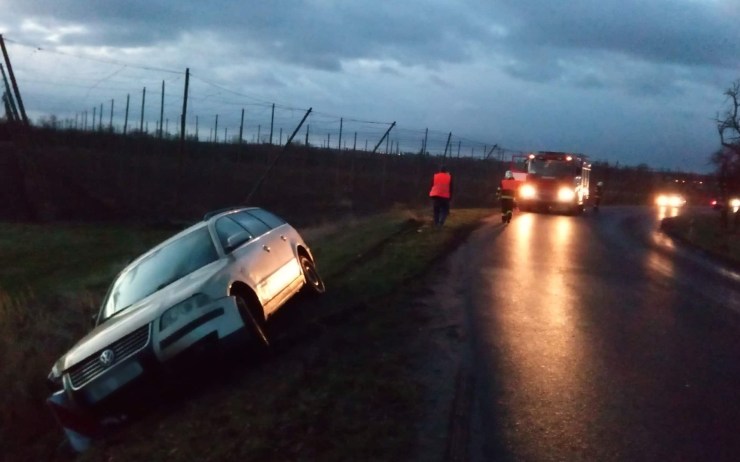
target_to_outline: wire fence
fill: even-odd
[[[118,133],[143,133],[153,137],[180,138],[185,80],[185,71],[134,63],[138,57],[134,51],[123,57],[114,57],[104,51],[90,49],[86,55],[69,53],[61,49],[47,49],[5,38],[28,113],[34,124],[62,130],[103,131]],[[208,74],[195,71],[190,74],[185,129],[185,137],[202,142],[225,143],[284,144],[308,109],[268,100],[220,83]],[[392,121],[378,121],[327,113],[315,108],[295,139],[295,143],[330,149],[373,151],[391,154],[423,153],[453,157],[492,158],[502,160],[522,151],[499,146],[494,140],[480,141],[439,129],[416,128],[397,125],[383,138]]]

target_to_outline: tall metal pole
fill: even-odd
[[[187,107],[189,88],[189,68],[186,68],[185,83],[184,89],[183,106],[181,117],[180,132],[180,141],[183,151],[180,156],[184,155],[184,145],[186,130],[185,128],[186,124],[187,111]]]
[[[90,131],[95,131],[97,116],[97,107],[93,107],[93,115],[92,126],[92,130]]]
[[[272,146],[273,142],[273,137],[274,119],[275,105],[273,102],[272,107],[271,119],[270,130],[270,135],[269,142]]]
[[[353,151],[356,151],[357,139],[357,133],[355,130],[354,134],[354,138]]]
[[[378,142],[372,152],[375,153],[380,145],[386,138],[391,130],[395,126],[396,122],[394,121],[386,131],[383,136]]]
[[[21,96],[8,54],[6,49],[4,40],[2,34],[0,34],[0,48],[2,48],[2,52],[4,57],[10,80],[12,85],[20,112],[23,122],[27,127],[29,123],[22,100]]]
[[[338,141],[338,148],[340,151],[342,147],[341,144],[342,139],[343,123],[343,118],[340,118],[339,138]]]
[[[144,115],[145,105],[146,87],[143,88],[142,97],[141,111],[140,128],[140,132],[142,132],[143,134],[144,128]]]
[[[443,159],[446,158],[446,157],[448,150],[450,147],[451,136],[451,132],[450,132],[446,143],[445,148],[443,155]]]
[[[310,124],[307,124],[306,127],[305,142],[305,146],[308,147],[309,145],[309,138]]]
[[[214,136],[214,143],[217,143],[218,141],[217,136],[218,138],[218,113],[215,117],[215,121]]]
[[[112,132],[113,132],[113,125],[112,127],[114,108],[114,101],[115,100],[111,99],[110,122],[109,120],[109,131]]]
[[[3,79],[6,90],[6,97],[12,113],[8,115],[12,119],[10,120],[20,121],[21,119],[12,94],[11,89],[4,70],[4,67],[0,63],[0,71],[2,74]]]
[[[163,137],[163,118],[164,108],[165,86],[165,82],[163,79],[162,84],[161,99],[160,114],[159,129],[159,133],[158,135],[160,139]]]
[[[100,104],[99,123],[98,129],[101,133],[103,130],[102,120],[103,114],[103,103]]]
[[[241,117],[239,133],[239,144],[241,144],[243,139],[243,135],[244,117],[245,111],[243,108],[241,111]]]
[[[261,186],[266,178],[269,174],[271,170],[277,162],[280,157],[280,153],[274,157],[264,173],[258,180],[252,190],[246,198],[244,202],[248,204],[251,199],[256,192]],[[300,122],[286,142],[281,151],[281,153],[285,151],[289,146],[295,136],[298,132],[309,115],[312,111],[312,108],[309,108],[304,116]]]
[[[129,115],[130,95],[131,94],[127,94],[126,104],[125,115],[123,133],[125,136],[127,132],[128,119]]]
[[[422,154],[426,154],[427,152],[428,130],[429,131],[427,127],[425,130],[425,134],[423,142]]]

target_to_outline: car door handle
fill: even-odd
[[[280,236],[281,240],[286,241],[287,241],[287,238],[283,235]]]
[[[264,251],[269,252],[271,251],[270,247],[266,245],[262,245],[264,246],[262,247]]]

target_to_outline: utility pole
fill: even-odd
[[[326,147],[327,149],[331,149],[330,146],[330,133],[327,133],[327,140]]]
[[[196,132],[195,134],[196,140],[199,140],[199,116],[196,115]]]
[[[355,130],[354,134],[354,138],[353,151],[356,151],[357,139],[357,133]]]
[[[29,126],[29,122],[25,110],[17,83],[12,67],[2,34],[0,34],[0,47],[2,51],[8,72],[15,95],[15,96],[23,123],[27,126]]]
[[[143,88],[142,98],[141,111],[140,128],[140,132],[144,132],[144,113],[145,105],[146,87]]]
[[[426,154],[427,153],[427,149],[428,131],[429,131],[427,127],[425,130],[425,134],[422,146],[422,154]]]
[[[102,132],[103,130],[102,122],[103,112],[103,103],[101,103],[100,106],[99,120],[98,131]]]
[[[261,135],[261,124],[258,124],[257,142],[259,144],[261,143],[261,139],[260,141]]]
[[[279,145],[282,145],[282,126],[279,130]]]
[[[458,141],[458,146],[457,157],[460,158],[461,148],[461,140]]]
[[[310,125],[308,123],[306,126],[305,142],[305,146],[308,147],[309,145],[309,129]]]
[[[97,116],[97,108],[95,105],[93,108],[93,116],[92,125],[92,129],[93,133],[95,131]]]

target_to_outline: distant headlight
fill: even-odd
[[[731,198],[729,202],[730,206],[734,208],[740,207],[740,198]]]
[[[667,195],[661,194],[656,197],[656,203],[658,206],[679,207],[683,206],[686,202],[684,198],[680,195],[676,194]]]
[[[165,329],[174,323],[180,318],[190,316],[192,311],[208,303],[209,299],[206,295],[198,293],[183,301],[173,306],[163,313],[160,319],[160,331]]]
[[[534,186],[528,184],[524,184],[519,190],[519,196],[523,199],[530,199],[536,196],[536,190]]]
[[[575,192],[572,188],[568,187],[563,187],[558,190],[558,201],[564,202],[568,202],[573,200],[575,197]]]

